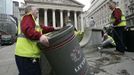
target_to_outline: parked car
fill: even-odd
[[[1,35],[1,45],[7,45],[15,43],[14,42],[12,35],[8,35],[10,34],[6,35]]]
[[[1,32],[0,43],[1,45],[8,44],[14,44],[12,43],[16,42],[17,34],[16,36],[17,32],[17,27],[18,23],[17,18],[12,15],[4,14],[0,14],[0,34]]]

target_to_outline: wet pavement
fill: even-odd
[[[91,74],[94,75],[134,75],[134,53],[130,52],[126,52],[125,55],[117,55],[113,53],[113,50],[116,50],[113,48],[109,48],[111,49],[104,49],[100,51],[96,50],[92,50],[92,51],[89,49],[84,49],[84,53],[86,54],[86,57],[88,61],[90,68]]]

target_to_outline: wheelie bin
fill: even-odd
[[[77,39],[76,38],[74,34],[74,30],[73,26],[67,26],[63,28],[57,31],[56,31],[46,34],[49,38],[49,42],[50,46],[48,47],[45,46],[40,43],[38,43],[38,45],[41,50],[46,57],[48,61],[52,67],[52,68],[55,72],[56,75],[90,75],[89,67],[86,59],[84,56],[84,55],[81,49]],[[42,64],[43,66],[43,63]]]
[[[127,49],[128,52],[134,52],[134,26],[129,26],[128,28],[127,26],[127,31],[125,31],[125,40],[124,38],[125,42]]]

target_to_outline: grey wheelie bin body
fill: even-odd
[[[125,30],[125,39],[124,39],[127,49],[128,52],[134,52],[134,44],[133,46],[134,40],[134,26],[129,26],[127,30],[126,32]]]
[[[45,55],[48,61],[52,67],[52,68],[55,72],[56,75],[91,75],[87,72],[89,72],[89,67],[83,53],[77,40],[74,34],[74,30],[73,26],[67,26],[62,29],[58,31],[53,32],[47,36],[51,37],[49,39],[50,47],[46,47],[39,43],[39,46]]]

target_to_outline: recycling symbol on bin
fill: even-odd
[[[70,53],[71,58],[74,62],[78,62],[76,61],[80,60],[81,57],[80,48],[74,48],[71,54]]]

